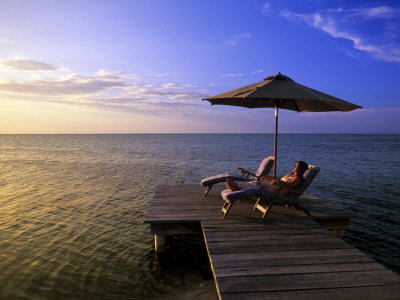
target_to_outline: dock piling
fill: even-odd
[[[166,243],[166,235],[163,235],[157,234],[154,236],[155,240],[155,250],[156,252],[160,252],[160,251],[164,250]]]

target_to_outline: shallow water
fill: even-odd
[[[255,171],[263,157],[273,154],[273,136],[268,134],[214,134],[174,134],[168,135],[0,135],[0,298],[43,299],[185,299],[212,295],[213,280],[210,271],[204,246],[200,238],[191,236],[171,238],[166,253],[155,256],[149,226],[143,223],[147,208],[157,185],[197,183],[204,177],[221,172],[234,171],[239,165]],[[278,175],[283,175],[296,161],[301,160],[320,166],[322,170],[308,190],[326,201],[357,212],[359,216],[345,235],[346,240],[400,275],[400,215],[399,202],[400,190],[399,179],[400,135],[297,135],[281,134],[279,138]]]

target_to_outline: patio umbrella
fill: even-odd
[[[220,94],[202,99],[208,101],[213,105],[223,105],[238,106],[250,108],[255,108],[270,107],[275,108],[275,118],[274,163],[273,176],[276,177],[277,151],[278,115],[278,109],[287,109],[302,112],[350,111],[362,107],[307,87],[297,83],[288,77],[279,73],[276,75],[267,77],[262,81],[246,86]]]

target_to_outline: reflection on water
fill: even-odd
[[[191,235],[178,235],[167,238],[167,246],[164,251],[153,256],[153,276],[156,282],[162,283],[157,286],[157,294],[164,299],[174,299],[178,296],[182,299],[218,299],[215,289],[212,271],[210,269],[208,257],[205,245],[201,236]],[[165,278],[170,279],[165,283]]]
[[[41,299],[176,299],[215,297],[207,255],[201,237],[179,236],[170,239],[167,250],[162,255],[155,255],[149,226],[143,223],[147,208],[157,185],[197,183],[204,177],[224,171],[235,172],[237,165],[255,170],[262,158],[273,153],[273,135],[0,135],[0,298]],[[351,230],[346,232],[345,239],[396,272],[400,273],[400,218],[398,202],[400,194],[398,163],[400,155],[400,135],[280,135],[278,175],[290,170],[294,162],[301,159],[321,167],[321,172],[310,188],[311,192],[338,206],[355,210],[360,217],[352,222]]]

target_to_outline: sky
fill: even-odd
[[[209,102],[200,99],[260,81],[279,72],[299,83],[363,107],[351,112],[301,113],[279,110],[279,133],[400,133],[400,3],[396,1],[285,0],[263,1],[254,0],[230,1],[207,0],[95,1],[45,1],[1,0],[0,5],[0,134],[39,133],[274,133],[274,110],[269,108],[257,109],[223,106],[211,106]]]

